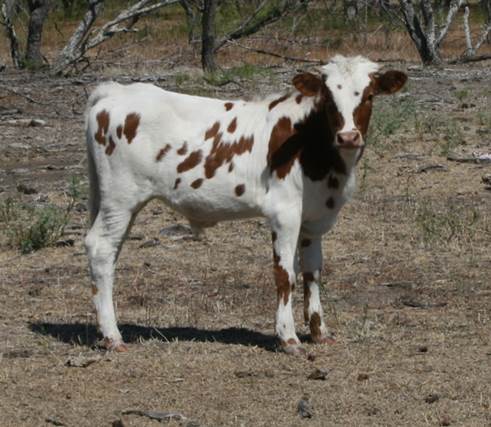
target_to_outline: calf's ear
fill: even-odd
[[[307,73],[302,73],[297,75],[293,78],[292,82],[294,86],[302,95],[307,96],[314,96],[319,93],[323,84],[321,78],[311,73],[305,72]]]
[[[390,70],[383,73],[376,73],[371,76],[373,80],[375,85],[375,94],[392,94],[397,92],[403,87],[406,82],[408,77],[405,73],[398,71],[394,70]]]

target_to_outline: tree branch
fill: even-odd
[[[232,40],[236,40],[255,33],[266,26],[276,22],[286,14],[307,5],[310,0],[282,0],[278,6],[273,6],[267,11],[268,0],[263,0],[251,16],[244,21],[234,30],[225,36],[216,43],[215,50],[216,51]]]

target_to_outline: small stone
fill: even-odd
[[[139,246],[139,248],[149,248],[154,247],[160,245],[160,240],[155,238],[146,241]]]
[[[425,345],[420,345],[422,346],[418,346],[417,351],[421,353],[427,353],[428,351],[428,347]]]
[[[17,191],[24,194],[28,195],[37,194],[38,192],[38,190],[33,187],[27,186],[23,184],[19,184],[18,186],[17,184]]]
[[[438,394],[435,394],[433,393],[426,396],[425,401],[426,403],[431,404],[437,402],[439,399],[440,398]]]
[[[367,381],[369,379],[369,375],[365,373],[360,373],[359,375],[358,373],[357,380],[361,382],[362,381]]]
[[[328,373],[328,371],[324,369],[320,369],[316,368],[307,378],[311,380],[326,380]]]
[[[440,420],[440,426],[450,426],[451,424],[451,423],[450,419],[448,415],[443,415],[441,419]]]
[[[312,418],[313,414],[313,410],[312,406],[305,396],[298,403],[297,408],[298,414],[299,414],[301,418]]]

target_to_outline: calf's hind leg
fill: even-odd
[[[108,349],[120,352],[127,350],[117,326],[112,294],[115,264],[117,259],[124,239],[134,216],[130,210],[100,210],[94,222],[85,239],[85,243],[89,260],[89,265],[92,281],[92,289],[93,299],[96,309],[98,326],[103,336],[104,346]]]

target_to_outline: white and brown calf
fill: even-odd
[[[354,191],[356,164],[362,154],[374,95],[398,92],[408,78],[400,71],[378,72],[378,66],[362,57],[348,58],[337,56],[321,69],[322,76],[306,73],[295,76],[291,92],[259,101],[227,101],[173,93],[148,84],[122,85],[110,82],[99,86],[90,97],[86,117],[86,130],[90,176],[92,225],[86,239],[98,324],[108,348],[122,352],[125,347],[117,327],[112,295],[114,268],[123,240],[137,213],[151,199],[158,198],[187,217],[195,230],[226,220],[262,216],[268,218],[272,229],[274,273],[277,291],[276,333],[285,352],[296,353],[302,350],[295,329],[292,308],[292,290],[296,281],[295,260],[298,252],[304,283],[304,312],[314,343],[330,342],[330,337],[323,320],[323,312],[319,296],[319,287],[322,264],[321,237],[334,226],[338,212]]]

